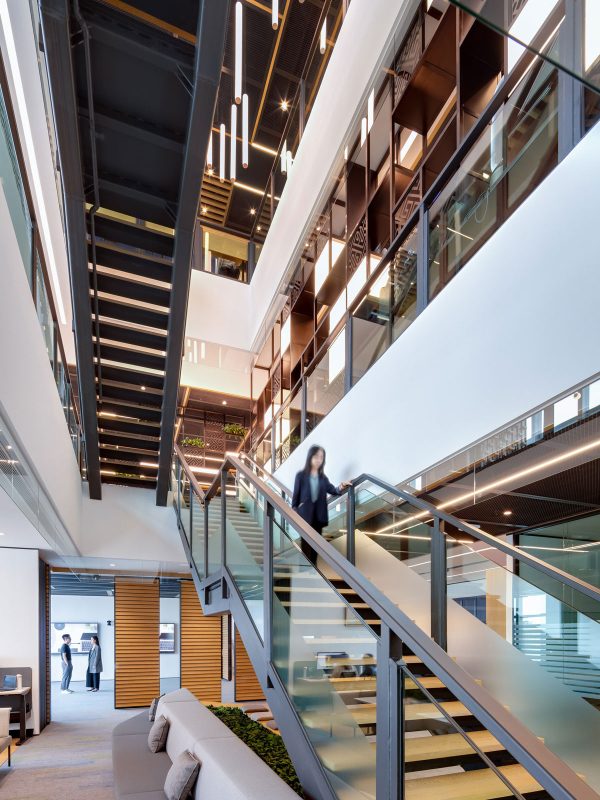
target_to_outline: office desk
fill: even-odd
[[[19,712],[20,720],[20,736],[18,745],[23,744],[26,740],[27,736],[26,732],[27,698],[31,696],[31,687],[24,687],[19,689],[0,691],[0,707],[5,708],[10,708],[12,711]]]

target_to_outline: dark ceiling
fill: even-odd
[[[103,573],[93,573],[51,572],[51,595],[85,596],[110,596],[114,594],[114,576]],[[180,580],[171,578],[160,578],[160,597],[180,597]]]
[[[57,128],[69,250],[81,416],[84,429],[90,497],[100,498],[100,480],[158,488],[157,502],[166,503],[191,265],[192,244],[206,151],[221,72],[228,15],[227,0],[179,0],[175,4],[146,0],[41,0],[43,33]],[[159,25],[153,15],[162,14]]]

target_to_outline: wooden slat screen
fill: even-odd
[[[204,616],[193,581],[181,581],[181,614],[180,637],[181,665],[181,686],[187,688],[201,701],[219,703],[221,699],[221,621],[219,616]]]
[[[264,694],[242,640],[236,627],[235,636],[235,667],[234,671],[235,689],[235,701],[240,702],[264,699]]]
[[[149,706],[153,698],[160,694],[160,661],[159,644],[160,600],[158,579],[141,579],[116,577],[114,598],[115,620],[115,708],[128,708]]]
[[[222,651],[221,660],[221,674],[222,680],[231,681],[231,661],[232,639],[231,617],[228,613],[221,616],[221,647]]]

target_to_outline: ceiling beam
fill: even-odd
[[[179,154],[183,152],[183,143],[172,137],[141,123],[137,119],[135,123],[128,121],[122,112],[118,112],[118,116],[96,110],[94,114],[96,127],[108,129],[118,133]],[[79,116],[89,124],[89,114],[87,109],[79,107]]]
[[[168,333],[157,486],[157,505],[166,505],[169,485],[169,476],[172,457],[177,400],[182,359],[191,267],[192,248],[205,163],[205,157],[214,114],[224,54],[226,34],[229,17],[229,0],[200,0],[196,54],[194,68],[194,86],[187,133],[183,172],[181,177],[175,234],[173,268],[173,284],[168,329]]]
[[[54,107],[54,115],[58,136],[60,165],[65,203],[65,215],[76,349],[80,407],[85,446],[89,497],[93,499],[101,499],[101,489],[94,356],[90,325],[88,258],[86,238],[85,199],[82,179],[77,108],[69,24],[68,0],[41,0],[41,10],[45,51],[49,69]]]

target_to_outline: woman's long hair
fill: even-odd
[[[311,473],[312,468],[311,463],[313,457],[317,452],[322,451],[323,455],[323,461],[318,473],[321,477],[324,473],[326,454],[325,450],[322,446],[314,445],[309,448],[305,465],[303,470],[307,475]]]
[[[99,640],[98,636],[94,635],[92,635],[91,638],[91,640],[95,642],[95,644],[99,646]]]

